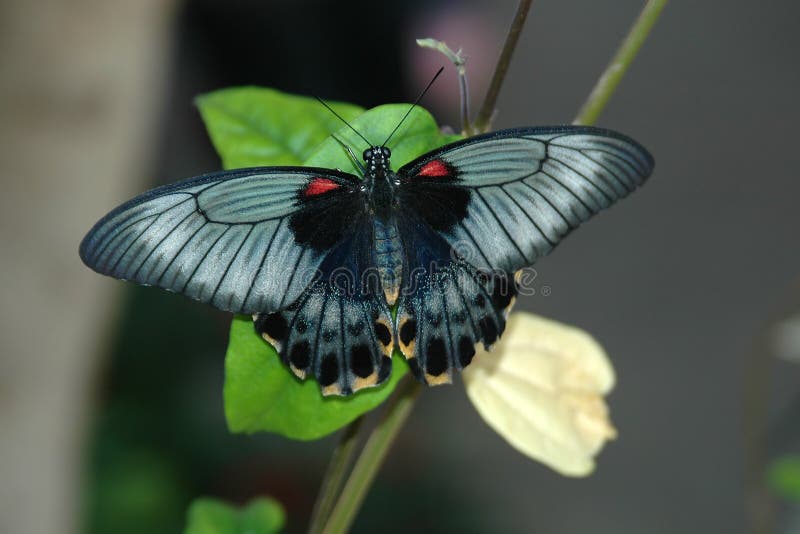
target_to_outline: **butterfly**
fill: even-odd
[[[119,206],[95,224],[79,246],[84,264],[104,275],[169,290],[233,313],[253,315],[256,332],[275,347],[282,361],[299,379],[316,378],[323,395],[345,395],[383,383],[390,375],[392,354],[399,349],[417,379],[429,385],[447,383],[472,360],[478,343],[488,348],[500,337],[518,291],[514,274],[549,253],[572,229],[640,186],[653,170],[654,160],[647,150],[630,138],[610,130],[579,126],[513,128],[475,136],[438,148],[393,171],[389,147],[372,143],[363,153],[363,164],[348,150],[362,177],[336,169],[294,166],[246,168],[203,175],[148,191]]]

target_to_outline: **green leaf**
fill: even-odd
[[[300,96],[285,94],[273,89],[253,87],[236,87],[217,91],[198,97],[196,102],[215,148],[219,154],[225,169],[259,166],[300,165],[308,156],[314,148],[342,125],[341,121],[314,99]],[[347,120],[351,120],[363,112],[363,108],[351,104],[328,102],[330,106]]]
[[[789,501],[800,503],[800,456],[796,455],[790,455],[779,458],[772,462],[767,471],[767,478],[769,485],[776,494]]]
[[[334,432],[377,406],[389,396],[399,380],[409,370],[402,356],[395,352],[391,378],[384,384],[376,388],[365,389],[350,397],[322,397],[318,383],[311,378],[301,382],[282,364],[274,348],[255,334],[252,320],[247,317],[238,317],[233,320],[225,365],[226,371],[224,391],[226,417],[231,431],[250,433],[261,431],[275,432],[289,438],[301,440],[314,440]]]
[[[459,135],[442,133],[431,114],[421,107],[416,107],[395,133],[387,145],[391,150],[391,164],[395,170],[419,156],[443,145],[461,139]],[[409,104],[387,104],[369,110],[350,122],[352,126],[374,145],[382,144],[401,120],[409,108]],[[310,166],[338,168],[346,172],[358,174],[354,164],[339,144],[333,137],[329,137],[314,150],[304,164]],[[363,150],[367,148],[365,142],[348,127],[343,125],[335,135],[355,151],[355,155],[360,158]]]
[[[251,319],[239,317],[233,321],[226,358],[226,375],[224,393],[226,418],[231,431],[250,433],[261,431],[275,432],[289,438],[301,440],[317,439],[334,432],[377,406],[389,396],[399,380],[409,370],[401,354],[394,353],[392,377],[383,386],[363,390],[350,397],[322,397],[318,384],[312,378],[301,382],[281,362],[273,347],[256,334]],[[204,97],[200,104],[210,131],[222,153],[227,166],[231,159],[240,162],[242,151],[233,146],[239,140],[247,140],[247,154],[269,153],[273,146],[272,140],[246,129],[250,123],[237,122],[235,136],[225,121],[229,115],[215,115],[217,108],[232,109],[234,102],[239,104],[240,115],[244,114],[240,99],[247,102],[247,116],[263,118],[282,113],[282,108],[264,110],[260,106],[274,106],[294,100],[307,104],[308,99],[287,96],[268,90],[247,89],[231,89]],[[395,169],[424,153],[460,137],[441,133],[433,117],[425,109],[415,108],[391,139],[392,163]],[[410,108],[408,104],[392,104],[374,108],[350,120],[352,126],[374,144],[382,144]],[[336,168],[353,173],[357,172],[347,153],[335,139],[328,137],[311,152],[303,165]],[[360,155],[366,143],[333,116],[337,129],[336,136]],[[310,118],[305,123],[283,121],[289,138],[310,138],[297,132],[309,127]],[[325,118],[312,126],[314,131],[329,131],[331,113],[314,102]],[[220,97],[228,106],[209,106],[212,97]],[[265,98],[257,101],[252,98],[253,94],[269,95],[274,101]],[[340,103],[338,111],[356,108]]]
[[[221,501],[209,498],[200,498],[195,500],[188,509],[187,525],[184,534],[274,534],[282,531],[285,525],[285,513],[281,505],[275,500],[263,497],[252,500],[244,508],[237,508]]]

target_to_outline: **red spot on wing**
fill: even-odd
[[[434,177],[442,177],[447,176],[451,174],[449,167],[441,160],[433,160],[423,166],[420,170],[417,175],[419,176]]]
[[[303,191],[303,195],[306,197],[316,196],[336,189],[340,188],[341,184],[327,178],[318,177],[313,179],[308,183]]]

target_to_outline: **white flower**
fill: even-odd
[[[503,336],[489,353],[480,350],[463,374],[468,395],[483,419],[520,452],[549,466],[561,474],[569,476],[586,476],[594,470],[594,458],[606,441],[617,436],[608,416],[608,408],[603,398],[613,387],[615,379],[613,369],[602,347],[587,333],[579,329],[527,313],[518,312],[510,316]]]

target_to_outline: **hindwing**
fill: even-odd
[[[461,259],[455,258],[449,244],[429,226],[416,224],[412,217],[400,217],[398,224],[403,241],[406,258],[405,272],[398,303],[395,327],[398,347],[405,357],[417,379],[431,386],[451,382],[454,370],[460,370],[469,364],[475,353],[475,345],[480,343],[488,349],[504,331],[507,314],[513,304],[516,293],[513,277],[503,271],[489,272],[480,270]]]
[[[331,249],[309,288],[290,306],[269,314],[260,314],[255,317],[255,330],[276,347],[284,363],[301,379],[311,376],[316,378],[324,395],[348,395],[363,388],[377,386],[384,382],[390,375],[392,350],[394,345],[390,310],[383,296],[379,278],[373,266],[371,242],[372,236],[369,217],[363,213],[354,221],[352,234]]]

